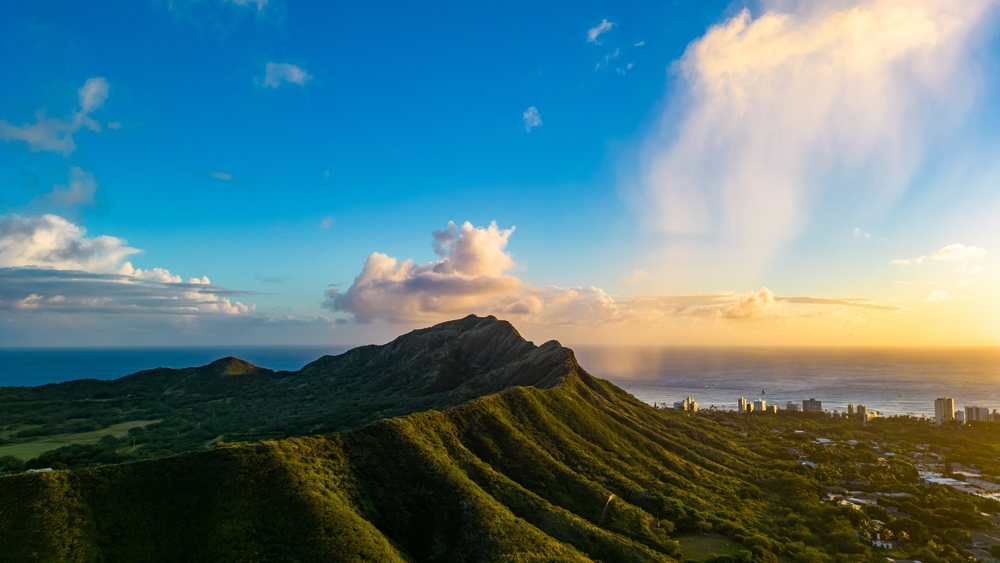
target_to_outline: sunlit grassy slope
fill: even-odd
[[[743,561],[777,561],[774,552],[796,561],[834,561],[814,547],[835,532],[843,536],[844,561],[874,561],[876,556],[849,533],[850,525],[838,508],[820,506],[817,482],[801,477],[802,467],[773,454],[745,449],[742,436],[704,418],[651,408],[607,382],[591,377],[577,364],[572,351],[552,343],[538,348],[532,364],[477,384],[486,394],[452,408],[384,419],[344,433],[243,444],[91,469],[15,475],[0,478],[0,561],[420,561],[568,561],[645,562],[682,560],[680,545],[669,539],[670,532],[722,533],[745,546]],[[768,525],[768,517],[780,512],[800,514],[814,523],[805,540],[782,542],[781,530]],[[419,389],[424,384],[397,375],[395,381]]]

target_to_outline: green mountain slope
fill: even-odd
[[[304,411],[323,414],[323,424],[350,428],[340,433],[228,444],[144,460],[80,469],[0,476],[0,562],[215,562],[400,561],[410,562],[539,561],[664,562],[685,560],[677,539],[697,545],[700,553],[723,548],[732,555],[699,557],[717,563],[837,563],[886,561],[857,533],[891,517],[879,506],[859,510],[822,501],[841,466],[864,468],[874,490],[908,492],[890,502],[913,515],[885,524],[910,538],[909,551],[927,563],[969,561],[957,547],[965,541],[962,526],[988,531],[992,524],[974,514],[1000,506],[938,486],[921,486],[912,465],[899,461],[881,465],[867,448],[826,451],[796,428],[845,436],[862,433],[848,421],[806,416],[699,415],[653,408],[581,369],[571,351],[553,342],[535,348],[503,321],[471,317],[406,335],[383,347],[367,347],[317,361],[294,374],[270,372],[230,358],[193,370],[152,370],[115,382],[114,393],[129,392],[202,414],[204,398],[224,395],[208,405],[234,404],[254,415],[226,411],[229,423],[259,419],[269,401],[276,402],[273,424]],[[933,434],[992,460],[956,429],[941,428]],[[799,464],[791,451],[801,449],[829,458],[818,470]],[[924,432],[903,421],[886,429],[911,437]],[[275,388],[291,394],[295,401],[275,396]],[[396,409],[410,414],[377,419]],[[121,441],[107,440],[105,452]],[[341,410],[360,416],[352,422]]]
[[[726,513],[734,528],[754,523],[755,502],[731,505],[752,466],[741,458],[757,456],[737,446],[725,430],[705,435],[685,420],[672,420],[580,370],[569,350],[561,347],[562,383],[552,389],[512,388],[443,412],[432,411],[381,421],[345,434],[240,445],[84,471],[23,474],[0,479],[0,561],[194,561],[486,561],[672,561],[680,550],[666,535],[674,525],[693,529],[712,512]],[[599,528],[596,523],[610,494],[616,493]]]
[[[558,382],[567,351],[552,341],[539,347],[523,339],[507,321],[471,316],[407,334],[383,346],[364,346],[337,356],[325,356],[296,372],[277,372],[228,357],[199,368],[147,370],[112,381],[82,380],[30,388],[0,388],[0,458],[4,441],[11,445],[44,441],[60,443],[54,436],[93,431],[131,421],[159,421],[132,430],[127,437],[65,448],[29,463],[29,467],[67,466],[82,467],[162,456],[216,445],[220,440],[229,442],[310,435],[358,427],[378,419],[436,408],[442,409],[513,386],[551,387]]]

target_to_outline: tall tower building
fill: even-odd
[[[847,412],[848,416],[853,416],[855,413],[855,408],[853,403],[849,403],[847,407]]]
[[[764,412],[766,409],[766,400],[759,398],[753,402],[755,412]]]
[[[747,401],[745,397],[740,397],[740,398],[738,402],[738,411],[741,413],[746,413],[747,411]]]
[[[955,410],[954,401],[952,398],[944,397],[935,400],[935,415],[936,423],[940,425],[945,422],[954,421],[955,419]]]
[[[802,410],[806,412],[822,412],[822,401],[819,401],[811,397],[810,399],[802,401]]]

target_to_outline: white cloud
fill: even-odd
[[[368,257],[361,272],[346,291],[330,285],[323,306],[336,312],[349,314],[356,323],[388,322],[399,323],[432,322],[469,314],[490,314],[510,318],[524,324],[568,324],[587,325],[625,322],[631,320],[656,323],[658,319],[679,317],[726,322],[742,319],[778,319],[814,316],[853,308],[888,313],[901,311],[898,305],[862,298],[825,298],[776,296],[767,287],[742,295],[730,292],[640,296],[616,299],[599,288],[590,286],[538,288],[510,274],[518,265],[505,249],[514,229],[500,230],[494,222],[485,228],[478,228],[467,222],[460,227],[450,222],[448,230],[434,232],[434,246],[439,260],[419,265],[412,260],[401,260],[376,252]],[[625,281],[644,279],[648,274],[637,269]]]
[[[973,246],[969,247],[959,243],[955,243],[933,252],[928,256],[922,256],[916,259],[916,263],[920,264],[928,260],[936,261],[963,262],[982,259],[986,253],[985,249]]]
[[[952,300],[953,298],[947,290],[941,289],[934,289],[926,299],[926,301],[933,302],[939,302],[943,301]]]
[[[232,181],[233,177],[231,174],[219,171],[214,172],[209,173],[209,177],[223,181]]]
[[[95,312],[195,314],[205,313],[240,314],[256,313],[255,307],[231,300],[225,295],[239,293],[212,285],[208,277],[192,278],[185,284],[181,277],[162,268],[140,269],[124,259],[139,252],[123,239],[109,236],[87,237],[84,228],[56,215],[22,216],[0,216],[0,308],[42,310],[65,312]]]
[[[268,0],[232,0],[233,3],[239,6],[256,6],[258,13],[262,12],[264,8],[268,3]]]
[[[734,319],[751,318],[763,316],[767,314],[775,303],[774,293],[765,287],[757,292],[749,292],[748,294],[739,296],[737,302],[725,308],[722,313],[723,318]]]
[[[26,216],[12,215],[0,216],[0,267],[18,267],[29,266],[65,270],[80,270],[105,273],[117,271],[123,259],[141,251],[128,246],[124,239],[108,236],[86,237],[86,229],[55,215]]]
[[[98,185],[93,175],[74,165],[70,171],[69,185],[57,185],[51,193],[44,195],[45,199],[56,204],[69,206],[76,205],[94,205],[94,198]]]
[[[599,37],[604,33],[613,28],[616,24],[605,19],[602,19],[602,22],[596,26],[588,30],[587,37],[587,42],[592,43],[599,45],[601,44]]]
[[[293,64],[268,62],[265,66],[265,76],[263,85],[267,87],[275,88],[279,87],[282,83],[293,83],[302,86],[312,78],[305,70]]]
[[[399,261],[377,251],[368,257],[361,273],[347,291],[341,294],[336,286],[328,289],[326,306],[332,310],[350,312],[358,322],[414,320],[479,311],[496,307],[498,297],[517,296],[524,286],[518,278],[505,273],[515,265],[513,259],[504,249],[514,229],[500,230],[494,222],[486,228],[476,228],[466,221],[460,229],[452,222],[447,230],[433,232],[435,252],[441,257],[438,261],[416,266],[412,260]]]
[[[334,217],[324,217],[320,223],[319,228],[322,230],[329,229],[333,225],[334,221]]]
[[[635,42],[634,47],[639,47],[644,46],[645,42],[644,41],[640,41],[636,43]]]
[[[866,232],[862,231],[859,227],[855,227],[853,231],[853,234],[855,238],[863,238],[868,239],[872,235],[868,232]]]
[[[113,122],[109,122],[107,125],[108,128],[114,130],[120,129],[122,125],[120,122],[114,121]]]
[[[534,127],[542,126],[542,121],[539,112],[535,106],[532,106],[523,112],[523,119],[526,131],[529,132]]]
[[[889,202],[907,188],[930,144],[964,119],[979,86],[971,53],[980,37],[975,33],[995,0],[944,1],[857,0],[830,4],[801,1],[779,2],[787,10],[769,9],[754,20],[748,10],[714,27],[690,45],[676,67],[682,82],[671,108],[664,113],[663,130],[648,139],[644,148],[641,183],[648,198],[649,219],[659,229],[668,233],[710,235],[737,241],[748,251],[767,256],[803,230],[813,209],[828,191],[853,192],[839,199],[867,210]]]
[[[622,276],[622,279],[628,283],[634,283],[641,280],[646,279],[650,276],[648,273],[640,269],[635,269],[632,273],[626,276]]]
[[[101,107],[108,97],[109,89],[107,81],[103,77],[89,78],[78,91],[80,108],[73,114],[64,119],[48,118],[44,109],[39,109],[35,115],[36,123],[18,127],[0,119],[0,136],[8,142],[18,140],[26,142],[32,151],[48,151],[62,153],[65,157],[75,151],[77,147],[73,138],[74,134],[84,127],[96,132],[100,132],[100,125],[88,115]]]
[[[974,267],[967,264],[968,262],[977,261],[983,259],[986,254],[986,250],[980,247],[972,246],[966,246],[960,243],[956,243],[944,247],[927,255],[924,255],[912,260],[907,258],[891,260],[891,264],[900,265],[909,265],[915,263],[919,265],[929,261],[941,261],[946,262],[959,263],[959,267],[963,272],[980,271],[981,267]]]

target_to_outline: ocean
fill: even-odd
[[[732,410],[741,396],[751,400],[761,398],[784,409],[786,402],[814,398],[823,401],[823,409],[844,411],[848,403],[863,404],[886,415],[933,415],[933,399],[944,396],[955,398],[957,407],[978,406],[1000,410],[1000,348],[980,349],[910,350],[765,348],[651,347],[573,347],[581,364],[590,374],[610,380],[644,402],[671,404],[691,395],[702,408],[715,407]],[[202,365],[229,355],[277,370],[295,370],[323,355],[343,353],[347,347],[327,346],[235,346],[217,347],[121,349],[0,349],[0,386],[33,386],[82,378],[113,379],[145,369],[160,367],[179,368]]]
[[[970,349],[814,349],[792,348],[637,348],[585,347],[577,350],[578,361],[592,374],[610,380],[642,401],[672,404],[691,395],[703,409],[713,406],[734,411],[741,395],[750,401],[760,398],[783,409],[789,400],[801,405],[802,400],[812,398],[822,401],[824,410],[844,412],[849,403],[866,405],[870,411],[878,411],[885,415],[933,416],[935,397],[954,397],[956,407],[977,406],[1000,409],[1000,348]]]

